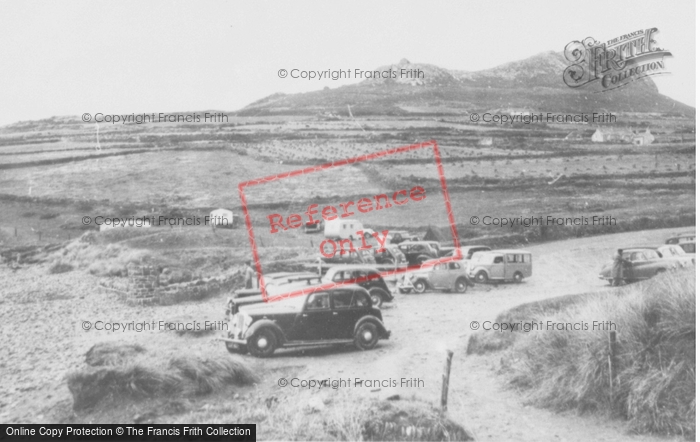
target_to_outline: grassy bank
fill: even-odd
[[[525,392],[530,403],[551,409],[601,412],[627,420],[631,431],[682,435],[689,438],[695,437],[695,276],[693,271],[670,273],[646,282],[599,294],[570,296],[520,306],[501,315],[496,322],[542,322],[545,327],[528,332],[479,334],[471,337],[468,349],[469,354],[503,350],[502,366],[511,386]],[[548,322],[562,324],[577,324],[584,330],[559,330],[546,327]],[[606,330],[593,330],[593,321],[611,321],[615,324]],[[616,330],[617,341],[614,347],[614,357],[610,358],[609,330]]]

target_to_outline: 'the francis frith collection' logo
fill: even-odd
[[[656,42],[653,38],[658,28],[648,28],[626,34],[605,42],[599,42],[590,36],[582,41],[572,41],[565,48],[564,54],[567,60],[573,63],[564,70],[563,77],[565,84],[572,88],[590,85],[599,92],[604,92],[616,89],[643,78],[666,73],[665,68],[664,57],[673,55],[668,51],[656,46]]]

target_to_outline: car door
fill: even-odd
[[[449,272],[447,263],[440,263],[434,265],[432,271],[430,275],[430,281],[433,288],[440,289],[449,288]]]
[[[332,295],[332,324],[330,325],[331,339],[347,339],[352,338],[356,320],[356,313],[357,309],[353,307],[353,303],[354,289],[341,289],[333,290]]]
[[[330,294],[327,292],[315,292],[308,296],[302,312],[298,329],[299,338],[303,340],[314,340],[331,339],[333,332],[333,316],[330,304]]]
[[[447,263],[448,269],[448,274],[446,280],[445,279],[446,288],[452,289],[455,287],[456,281],[459,277],[466,276],[466,271],[462,263],[458,262],[451,262]]]
[[[492,264],[489,267],[490,279],[504,279],[505,277],[506,264],[503,255],[494,256]]]
[[[626,273],[625,274],[625,279],[643,279],[648,278],[652,276],[651,267],[647,261],[647,259],[641,251],[630,252],[629,259],[630,263]]]

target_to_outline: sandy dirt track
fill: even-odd
[[[616,247],[644,244],[660,244],[678,228],[576,239],[527,247],[533,254],[533,276],[520,284],[478,285],[464,294],[429,293],[400,295],[383,309],[385,323],[392,332],[392,339],[380,342],[374,351],[359,352],[351,348],[278,351],[272,359],[260,360],[247,356],[242,357],[264,373],[259,394],[297,397],[300,405],[318,395],[329,402],[359,396],[385,398],[396,393],[403,397],[414,396],[438,405],[444,355],[447,348],[454,350],[449,406],[449,416],[474,433],[478,440],[568,441],[591,440],[661,440],[653,436],[626,435],[623,422],[596,417],[559,414],[522,405],[522,398],[516,392],[503,389],[503,379],[497,376],[497,357],[466,356],[466,346],[470,333],[470,322],[492,320],[499,312],[522,303],[552,297],[600,290],[613,291],[596,274]],[[0,363],[0,422],[51,422],[60,407],[70,408],[71,398],[62,377],[69,371],[83,366],[83,355],[94,343],[107,340],[122,340],[141,343],[148,348],[174,355],[182,351],[206,354],[225,352],[223,344],[208,337],[178,337],[171,333],[124,333],[117,336],[103,332],[81,330],[81,320],[146,321],[168,319],[184,315],[212,320],[223,319],[224,296],[202,302],[163,307],[128,307],[110,295],[95,291],[97,279],[79,272],[49,276],[44,268],[36,267],[13,272],[6,268],[0,269],[0,279],[6,281],[0,303],[0,334],[3,357]],[[306,379],[341,379],[379,381],[418,379],[423,382],[417,387],[351,387],[337,390],[329,388],[313,391],[276,385],[280,377]]]

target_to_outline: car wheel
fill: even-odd
[[[423,293],[425,292],[427,288],[427,284],[422,280],[418,280],[413,284],[415,289],[416,293]]]
[[[365,232],[364,235],[364,236],[366,239],[370,239],[372,236],[369,232]]]
[[[522,273],[518,272],[516,272],[513,276],[513,281],[516,283],[521,283],[523,279],[523,277]]]
[[[372,301],[373,306],[380,308],[382,305],[384,301],[384,294],[382,290],[380,289],[374,288],[369,291],[370,297]]]
[[[456,281],[455,287],[455,291],[458,293],[465,293],[467,290],[468,285],[466,280],[463,278],[461,278]]]
[[[399,292],[402,294],[407,294],[411,292],[411,289],[410,288],[408,289],[399,288]]]
[[[376,325],[370,322],[365,322],[359,326],[355,334],[354,342],[356,347],[361,350],[370,350],[374,348],[378,342],[379,336],[378,330]]]
[[[484,271],[483,270],[476,274],[476,281],[479,283],[485,283],[489,281],[488,274]]]
[[[277,338],[273,330],[269,328],[262,328],[257,331],[247,340],[248,344],[248,349],[253,356],[260,357],[268,357],[272,355],[277,347]]]
[[[230,353],[235,354],[244,354],[248,353],[248,349],[244,345],[232,343],[230,342],[225,342],[227,351]]]

